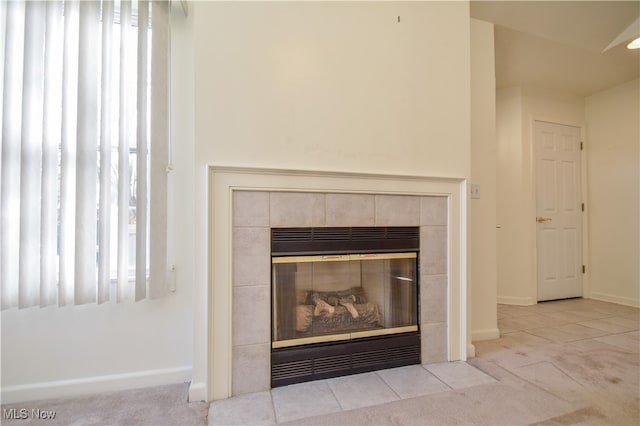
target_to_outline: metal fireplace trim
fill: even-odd
[[[385,369],[413,365],[421,363],[421,343],[420,332],[411,332],[381,338],[377,337],[353,341],[346,345],[336,343],[318,344],[279,349],[272,349],[271,360],[271,388],[309,381],[324,379]]]
[[[376,260],[397,259],[417,259],[417,252],[395,252],[393,253],[370,253],[350,254],[328,255],[318,255],[292,256],[272,257],[272,264],[289,263],[323,262],[344,261]]]
[[[280,256],[324,254],[351,254],[381,252],[419,251],[419,226],[384,226],[382,227],[319,227],[271,228],[271,248],[272,256]]]
[[[293,339],[276,341],[272,342],[272,348],[275,349],[310,344],[319,343],[336,342],[340,341],[344,342],[368,337],[384,336],[394,334],[418,331],[418,326],[415,325],[398,327],[361,331],[357,331],[346,333],[335,334]]]

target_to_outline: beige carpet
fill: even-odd
[[[208,404],[203,402],[187,403],[187,383],[100,394],[77,398],[29,402],[6,405],[2,405],[2,425],[141,425],[206,425]],[[24,410],[28,418],[23,420],[11,420],[6,418],[7,410],[13,409]],[[43,412],[55,412],[55,417],[51,419],[39,419],[32,417],[36,414],[31,410],[39,410]]]

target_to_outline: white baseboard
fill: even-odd
[[[2,404],[57,398],[73,397],[91,394],[171,384],[186,382],[191,379],[192,366],[169,369],[148,370],[129,373],[65,380],[45,382],[3,387],[1,391]]]
[[[590,297],[592,299],[608,302],[619,304],[632,307],[639,308],[640,306],[640,300],[631,298],[624,297],[597,292],[591,292]]]
[[[501,296],[497,296],[497,303],[500,304],[515,305],[526,306],[533,305],[537,304],[537,299],[530,297],[523,297]]]
[[[490,329],[472,330],[472,341],[478,341],[498,339],[500,336],[500,332],[498,328],[492,328]]]
[[[476,352],[475,347],[473,344],[469,343],[467,343],[467,347],[466,356],[467,359],[474,358]]]
[[[207,401],[206,392],[206,386],[204,382],[193,383],[192,381],[189,388],[188,398],[190,402],[197,401]]]

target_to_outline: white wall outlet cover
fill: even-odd
[[[478,184],[471,184],[471,198],[474,199],[479,199],[480,197],[480,185]]]

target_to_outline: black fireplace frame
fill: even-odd
[[[351,254],[372,253],[385,252],[389,253],[411,251],[419,252],[419,227],[312,227],[308,228],[271,228],[271,257],[298,255]]]
[[[303,382],[417,364],[421,364],[421,352],[419,291],[420,287],[416,282],[416,318],[418,327],[416,331],[342,341],[318,343],[271,349],[271,388]],[[304,228],[271,228],[271,247],[272,257],[338,254],[354,254],[416,252],[416,278],[419,274],[419,227],[326,227]]]

